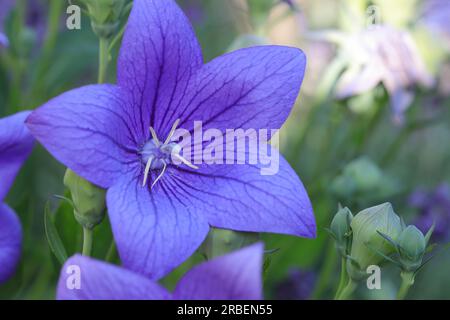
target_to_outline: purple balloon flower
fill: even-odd
[[[19,219],[8,205],[2,203],[18,172],[23,163],[30,153],[33,146],[33,139],[23,123],[30,112],[23,112],[12,116],[0,119],[0,283],[4,282],[12,275],[14,271],[20,256],[22,234]]]
[[[311,205],[302,183],[287,162],[281,158],[278,173],[274,175],[260,175],[263,164],[247,164],[235,165],[203,163],[197,167],[181,156],[178,143],[173,137],[174,129],[178,127],[189,133],[194,131],[194,121],[202,121],[203,130],[213,129],[222,133],[229,129],[278,129],[285,122],[298,95],[304,73],[306,60],[300,49],[276,46],[265,46],[239,50],[203,64],[201,50],[190,24],[174,1],[150,1],[136,0],[127,25],[118,62],[118,85],[91,85],[70,91],[53,99],[32,114],[27,121],[30,131],[57,159],[81,176],[99,186],[107,189],[107,204],[113,231],[122,263],[126,267],[154,278],[162,277],[190,256],[204,240],[210,225],[215,227],[250,232],[273,232],[309,237],[315,237],[316,228]],[[202,149],[205,142],[192,146],[193,150]],[[176,164],[173,160],[174,156],[182,163]]]
[[[448,240],[450,237],[450,185],[444,182],[431,192],[427,192],[423,190],[416,190],[409,198],[409,205],[417,209],[419,214],[415,220],[414,224],[425,234],[435,222],[435,229],[432,236],[435,241],[443,242]]]
[[[278,284],[276,288],[276,298],[280,300],[306,300],[310,298],[314,290],[317,278],[317,274],[312,271],[297,269],[292,269],[289,273],[288,278]]]
[[[57,299],[64,300],[166,300],[170,299],[181,300],[258,300],[262,299],[262,280],[263,246],[260,242],[251,246],[201,264],[187,272],[177,285],[173,293],[169,293],[165,288],[145,277],[122,268],[108,264],[86,257],[77,255],[69,259],[62,268],[57,291]]]

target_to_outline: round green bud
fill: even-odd
[[[211,229],[206,239],[198,251],[202,254],[208,259],[212,259],[242,248],[257,242],[260,240],[259,233],[241,232],[223,229],[211,228]]]
[[[331,190],[338,198],[347,201],[356,197],[360,199],[372,199],[383,198],[387,195],[391,194],[397,190],[396,184],[390,177],[386,176],[378,166],[367,157],[361,157],[350,162],[344,169],[341,175],[337,176],[331,183]]]
[[[397,240],[399,256],[399,261],[401,264],[403,270],[411,272],[417,270],[421,266],[424,254],[426,250],[427,242],[422,232],[414,226],[410,225],[402,231]]]
[[[99,24],[92,20],[91,22],[91,26],[94,32],[98,37],[107,39],[111,37],[116,33],[119,26],[119,22],[109,23],[103,23]]]
[[[351,258],[348,259],[347,268],[350,277],[355,280],[361,280],[367,276],[366,270],[368,266],[381,264],[384,259],[380,254],[389,255],[395,252],[395,247],[379,234],[380,232],[394,240],[398,238],[402,230],[402,225],[400,219],[393,209],[391,203],[385,203],[380,205],[363,210],[354,217],[351,223],[353,235],[351,251]]]
[[[105,195],[106,191],[96,186],[84,179],[80,177],[68,168],[64,177],[64,185],[70,190],[73,204],[74,206],[74,215],[77,221],[85,228],[92,229],[102,221],[105,215]]]
[[[340,254],[345,256],[350,253],[348,252],[351,244],[351,234],[352,230],[350,225],[353,218],[351,211],[346,207],[339,210],[334,217],[332,221],[330,226],[330,230],[336,242],[336,247]]]
[[[125,0],[83,0],[91,19],[91,23],[93,30],[99,37],[104,38],[110,38],[116,33],[118,28],[120,24],[120,19],[124,11],[125,4]]]

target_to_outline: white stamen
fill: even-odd
[[[179,154],[175,153],[172,153],[172,156],[176,158],[182,162],[187,166],[193,169],[199,169],[198,167],[194,165],[186,159]]]
[[[160,169],[162,164],[163,166],[161,171],[157,178],[152,182],[151,188],[153,188],[158,181],[162,178],[166,171],[168,164],[166,160],[170,163],[169,159],[167,159],[169,155],[177,159],[187,166],[193,169],[200,169],[179,154],[181,148],[175,143],[170,143],[171,140],[180,122],[180,119],[177,119],[173,125],[167,137],[163,143],[159,140],[157,135],[153,127],[150,127],[149,129],[151,133],[152,139],[149,143],[153,143],[153,147],[154,146],[160,150],[155,151],[163,154],[157,156],[153,148],[146,151],[146,155],[149,155],[145,168],[144,174],[143,187],[147,184],[149,174],[153,163],[155,163],[154,169]]]
[[[145,186],[147,181],[150,169],[152,162],[154,159],[154,158],[152,155],[147,162],[145,169],[144,176],[143,186]]]
[[[154,127],[151,127],[149,128],[152,136],[152,138],[156,146],[158,147],[162,144],[161,143],[158,138],[154,129],[152,128]]]
[[[180,119],[177,119],[172,127],[170,132],[165,141],[164,144],[165,145],[169,143],[172,137],[175,132],[180,121]]]
[[[167,165],[165,161],[163,160],[162,159],[163,164],[163,168],[160,174],[155,180],[152,184],[151,187],[152,189],[154,186],[164,174],[167,167]]]

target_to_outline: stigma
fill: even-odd
[[[165,173],[168,165],[173,164],[174,159],[193,169],[198,169],[198,167],[194,165],[186,159],[180,154],[182,148],[179,144],[171,141],[179,123],[180,119],[176,120],[164,142],[160,141],[153,127],[150,127],[151,138],[143,147],[140,153],[142,161],[145,165],[144,173],[143,186],[146,186],[150,172],[150,170],[156,170],[160,171],[159,176],[152,182],[151,189],[160,180]]]

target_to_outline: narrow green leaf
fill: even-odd
[[[398,247],[397,243],[389,236],[385,234],[384,233],[377,230],[377,233],[393,246],[393,248],[397,249]]]
[[[435,228],[436,223],[434,221],[433,224],[428,231],[425,236],[426,243],[428,244],[433,233]]]
[[[65,248],[60,237],[55,225],[52,219],[48,200],[45,206],[44,218],[44,222],[46,237],[51,250],[61,264],[62,265],[67,260],[68,256]]]
[[[368,244],[366,244],[367,247],[372,250],[377,254],[386,260],[400,267],[402,265],[399,262],[390,257],[386,255],[382,252],[376,248]]]

